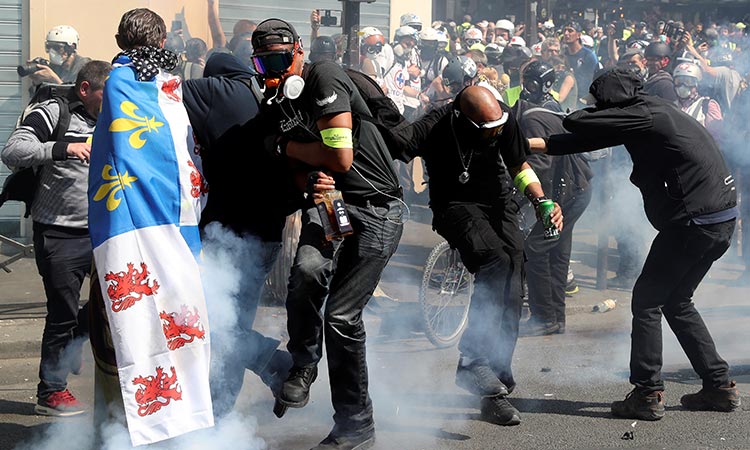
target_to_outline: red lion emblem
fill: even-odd
[[[180,87],[181,81],[179,78],[173,78],[163,83],[161,89],[169,99],[178,102],[182,101],[175,91]]]
[[[197,169],[192,161],[188,161],[188,165],[193,169],[190,176],[190,181],[192,186],[191,191],[192,197],[197,198],[202,194],[208,193],[208,186],[206,182],[200,173]]]
[[[105,275],[105,281],[112,282],[107,289],[107,295],[112,301],[111,309],[115,312],[120,312],[132,306],[144,296],[151,296],[156,294],[160,286],[157,280],[153,279],[153,285],[149,286],[149,272],[146,264],[142,262],[140,272],[134,268],[134,263],[127,263],[127,272],[110,272]]]
[[[171,369],[172,375],[168,376],[161,367],[156,367],[156,376],[150,375],[145,377],[139,376],[133,379],[133,385],[142,385],[135,393],[135,399],[139,406],[138,411],[138,415],[142,417],[153,414],[158,411],[163,407],[168,405],[173,400],[177,401],[182,399],[182,391],[177,379],[175,368],[172,365]]]
[[[197,308],[190,311],[186,305],[182,305],[180,313],[168,313],[165,311],[160,312],[160,319],[162,319],[163,332],[167,340],[167,345],[170,350],[175,350],[191,342],[196,338],[201,339],[205,339],[205,330],[201,323]]]

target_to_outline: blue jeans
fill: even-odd
[[[209,295],[206,299],[211,323],[211,357],[210,384],[215,416],[220,417],[226,415],[233,408],[242,386],[245,368],[259,374],[265,369],[278,346],[280,341],[263,335],[252,328],[256,315],[264,283],[275,262],[282,244],[276,241],[264,241],[251,234],[241,235],[241,243],[230,241],[235,244],[231,249],[226,249],[227,241],[216,239],[209,228],[203,238],[204,250],[208,255],[221,248],[233,254],[241,274],[238,286],[232,297],[234,305],[217,305],[212,303],[218,301],[226,301],[226,298],[213,298]],[[227,320],[227,307],[231,317]],[[237,319],[234,323],[230,319]]]
[[[82,346],[88,337],[87,309],[79,309],[80,291],[85,276],[89,274],[91,269],[92,253],[90,238],[87,229],[78,229],[49,225],[33,222],[33,235],[34,249],[37,267],[43,281],[47,302],[47,313],[42,340],[39,374],[40,382],[37,388],[37,397],[43,399],[55,392],[65,390],[67,386],[67,375],[79,369],[82,355]]]
[[[365,329],[362,320],[362,312],[379,281],[382,272],[398,245],[402,231],[400,203],[394,200],[385,204],[358,206],[347,204],[347,210],[355,233],[333,243],[326,241],[318,212],[314,207],[302,212],[302,229],[298,249],[291,271],[287,301],[289,342],[287,346],[297,367],[309,367],[317,365],[322,356],[324,335],[325,340],[336,433],[342,434],[362,432],[373,428],[372,406],[368,391],[368,379],[365,348]]]

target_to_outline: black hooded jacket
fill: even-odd
[[[678,98],[675,91],[674,81],[672,76],[668,71],[661,70],[649,77],[644,84],[643,88],[646,94],[659,97],[671,102],[676,102]]]
[[[630,154],[634,165],[630,180],[641,190],[648,219],[657,230],[694,223],[703,223],[716,217],[716,213],[729,210],[736,206],[736,192],[733,178],[716,143],[703,126],[668,101],[642,93],[640,77],[627,70],[615,69],[606,72],[593,81],[590,91],[597,100],[596,107],[573,112],[562,123],[572,134],[560,134],[551,136],[548,141],[548,154],[571,154],[624,144]]]
[[[275,131],[264,124],[257,117],[258,103],[249,85],[254,74],[232,54],[216,53],[207,62],[204,72],[204,78],[187,80],[183,86],[184,101],[196,140],[200,145],[204,175],[209,185],[208,201],[201,218],[201,227],[213,221],[218,221],[239,233],[249,232],[267,241],[280,241],[286,216],[293,208],[289,208],[291,183],[283,160],[275,154]]]

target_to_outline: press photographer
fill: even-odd
[[[85,64],[90,61],[90,58],[80,56],[77,52],[79,41],[78,32],[70,26],[60,25],[52,28],[47,34],[45,45],[45,49],[48,54],[49,58],[37,57],[17,67],[18,75],[22,77],[29,76],[32,82],[32,93],[41,83],[62,84],[75,82],[78,73]]]

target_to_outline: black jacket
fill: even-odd
[[[672,76],[668,71],[661,70],[650,76],[644,84],[643,87],[644,92],[649,95],[656,96],[671,102],[676,102],[678,98],[675,91],[674,82]]]
[[[596,107],[577,111],[566,118],[562,124],[573,134],[552,135],[548,141],[548,154],[570,154],[623,144],[630,154],[634,165],[630,179],[641,191],[647,216],[652,225],[659,230],[672,226],[688,225],[694,218],[736,207],[736,192],[733,178],[716,143],[703,126],[672,104],[659,98],[642,94],[641,81],[634,73],[621,69],[614,69],[603,74],[592,83],[591,92],[597,100]]]
[[[258,103],[249,85],[253,75],[237,58],[230,54],[216,53],[207,61],[203,78],[185,81],[183,90],[184,102],[196,139],[200,146],[204,174],[209,185],[208,200],[201,219],[201,227],[212,221],[218,221],[239,233],[249,232],[267,241],[280,241],[286,215],[295,208],[290,201],[292,189],[285,163],[281,158],[275,155],[275,140],[274,129],[261,122],[258,113]]]

